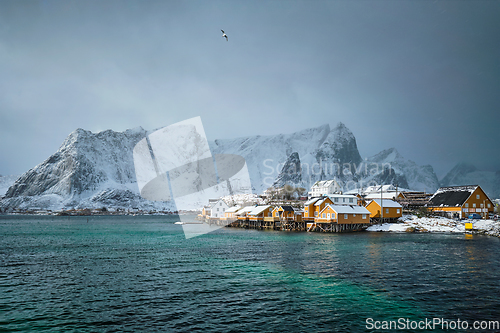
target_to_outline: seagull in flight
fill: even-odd
[[[223,33],[222,37],[224,38],[225,36],[226,40],[227,41],[228,41],[228,37],[225,33],[224,30],[221,29],[222,35]]]

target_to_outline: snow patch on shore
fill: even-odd
[[[401,222],[395,223],[387,223],[374,225],[367,228],[367,231],[390,232],[450,232],[465,233],[465,222],[472,222],[473,226],[474,232],[494,236],[500,236],[500,221],[488,220],[456,220],[442,217],[420,218],[414,215],[405,215],[398,220]]]

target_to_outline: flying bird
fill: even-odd
[[[222,37],[224,38],[225,36],[226,40],[227,41],[228,41],[228,37],[225,33],[224,30],[221,29],[222,35],[223,33]]]

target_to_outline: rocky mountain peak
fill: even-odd
[[[297,152],[293,152],[288,158],[280,172],[280,173],[273,185],[273,187],[282,187],[286,184],[296,186],[302,184],[302,169],[299,155]]]
[[[375,155],[371,158],[372,161],[380,163],[385,162],[392,162],[404,159],[402,155],[395,149],[397,148],[390,148],[382,151]]]

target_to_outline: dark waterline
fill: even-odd
[[[105,216],[99,217],[1,216],[0,221],[0,331],[48,331],[52,332],[139,331],[190,332],[196,331],[293,332],[367,332],[365,319],[383,320],[441,318],[452,320],[500,320],[500,263],[499,254],[500,238],[475,236],[467,240],[463,234],[398,234],[369,232],[345,234],[293,233],[225,228],[203,236],[186,240],[179,225],[174,225],[175,216]]]

